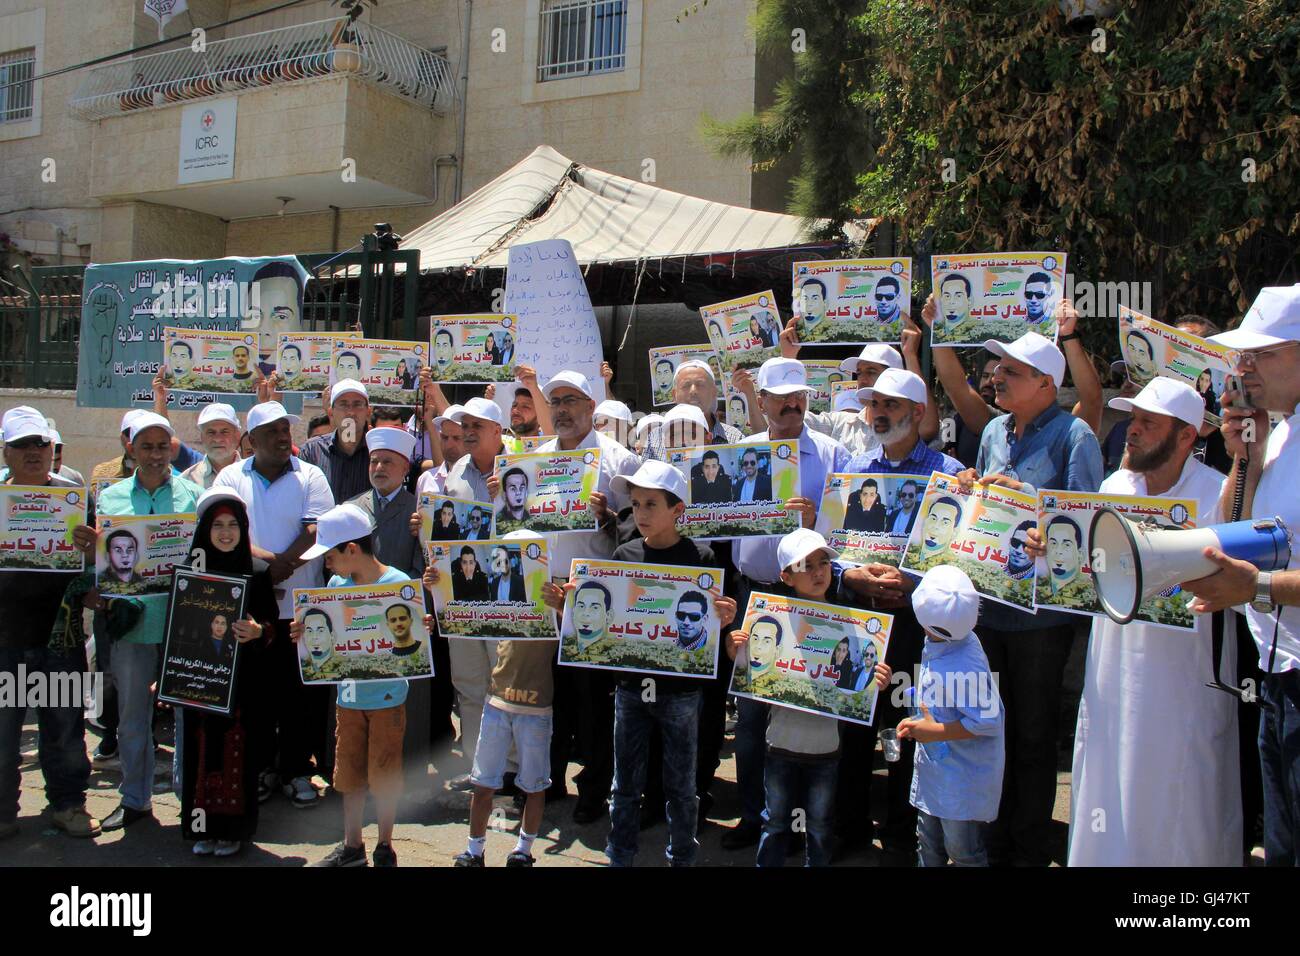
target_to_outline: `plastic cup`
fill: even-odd
[[[881,741],[885,760],[889,762],[896,762],[900,759],[901,751],[896,728],[887,728],[879,731],[878,736]]]

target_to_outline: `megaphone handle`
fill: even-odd
[[[1240,520],[1244,505],[1244,500],[1249,462],[1249,445],[1247,445],[1243,456],[1237,460],[1237,468],[1230,519],[1229,520],[1234,522]]]

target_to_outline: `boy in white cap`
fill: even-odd
[[[379,839],[373,857],[375,867],[394,867],[398,863],[391,842],[398,803],[403,789],[402,752],[406,721],[407,679],[346,681],[338,686],[334,789],[344,795],[344,841],[327,856],[313,865],[323,867],[363,867],[367,865],[363,833],[367,790],[375,800]],[[411,580],[405,572],[379,562],[374,553],[372,516],[349,502],[323,513],[316,525],[316,543],[303,554],[304,561],[322,557],[332,575],[326,586],[332,588],[395,583]],[[298,643],[304,632],[304,615],[296,618],[288,629],[292,641]]]
[[[183,472],[183,477],[205,489],[210,489],[220,470],[238,460],[242,428],[233,406],[225,403],[213,403],[204,407],[200,412],[197,420],[200,438],[205,454],[203,459]]]
[[[702,681],[689,678],[629,674],[619,679],[615,697],[614,736],[614,776],[610,809],[611,828],[605,851],[612,866],[632,866],[637,851],[641,798],[645,789],[646,763],[652,727],[658,723],[663,733],[663,786],[669,830],[668,860],[675,866],[692,866],[697,855],[698,798],[696,792],[696,766]],[[676,468],[659,461],[647,461],[632,475],[614,477],[610,490],[631,500],[633,517],[641,536],[615,549],[612,560],[638,564],[721,567],[708,546],[683,537],[677,528],[685,509],[686,480]],[[736,601],[720,596],[712,600],[712,611],[723,629],[735,618]],[[550,581],[544,587],[544,598],[555,609],[562,612],[565,594],[578,586],[571,580],[562,587]],[[597,615],[611,611],[609,596],[596,586],[584,587]],[[708,606],[692,604],[678,614],[698,614],[697,625],[709,611]],[[647,679],[654,691],[647,695]]]
[[[830,717],[774,705],[767,725],[764,767],[764,791],[763,830],[758,847],[756,865],[760,867],[783,866],[795,808],[806,808],[806,866],[829,866],[831,859],[832,825],[835,812],[841,723]],[[854,606],[842,591],[837,568],[831,563],[838,553],[815,530],[798,529],[782,537],[778,549],[782,584],[773,593],[790,594],[804,600]],[[841,675],[851,678],[842,685],[855,690],[874,680],[879,694],[888,687],[893,673],[885,662],[877,662],[859,675]],[[752,635],[740,629],[733,631],[726,650],[733,662],[741,649],[748,647]],[[859,634],[861,642],[869,642],[869,635]],[[843,667],[853,663],[851,656],[845,659]]]
[[[371,409],[365,385],[354,379],[341,379],[330,387],[328,412],[334,432],[311,439],[302,446],[298,456],[302,461],[319,467],[325,474],[335,501],[346,501],[366,491],[369,486],[368,468],[369,456],[364,439],[370,425]]]
[[[919,865],[929,867],[946,865],[949,859],[957,866],[988,866],[988,857],[984,839],[985,823],[997,817],[1004,769],[1003,711],[998,689],[979,639],[972,631],[979,616],[979,595],[964,572],[949,565],[931,569],[912,593],[912,607],[927,637],[914,694],[914,715],[897,724],[898,738],[917,741],[911,799],[918,812]]]
[[[624,402],[608,399],[596,405],[592,423],[597,431],[618,442],[626,448],[631,448],[630,434],[633,424],[633,412]]]

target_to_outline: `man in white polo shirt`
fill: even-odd
[[[1294,488],[1300,470],[1300,429],[1296,415],[1300,408],[1300,285],[1262,288],[1237,329],[1211,337],[1211,341],[1237,351],[1234,367],[1245,394],[1226,389],[1222,404],[1224,445],[1235,460],[1220,500],[1225,519],[1231,519],[1239,475],[1245,473],[1242,516],[1257,519],[1279,517],[1293,533],[1300,528],[1300,498]],[[1247,604],[1246,617],[1258,648],[1264,677],[1258,694],[1262,710],[1259,739],[1264,798],[1264,850],[1267,865],[1291,866],[1300,864],[1300,546],[1293,544],[1287,570],[1269,574],[1244,561],[1228,558],[1217,549],[1207,548],[1205,554],[1221,567],[1217,573],[1184,585],[1198,597],[1192,609],[1207,612]],[[1269,434],[1267,412],[1278,412],[1290,416]],[[1250,407],[1233,407],[1243,401]]]
[[[286,634],[294,615],[292,603],[293,589],[322,586],[322,560],[303,561],[301,555],[315,543],[315,521],[335,503],[325,474],[316,466],[300,461],[292,452],[291,424],[299,420],[276,401],[255,405],[247,414],[247,428],[254,455],[225,467],[215,480],[212,487],[234,489],[247,504],[253,555],[269,562],[280,618],[279,633]],[[315,807],[318,795],[310,781],[313,752],[322,768],[328,760],[324,736],[330,697],[328,686],[304,686],[300,676],[295,645],[287,639],[270,644],[270,687],[278,736],[278,781],[296,807]],[[265,799],[277,783],[274,773],[264,773],[258,799]]]

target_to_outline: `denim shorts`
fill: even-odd
[[[550,745],[553,721],[552,713],[523,714],[507,711],[497,707],[490,698],[485,705],[470,780],[477,786],[499,789],[502,785],[512,741],[517,749],[519,767],[514,785],[526,794],[547,790],[550,785]]]

